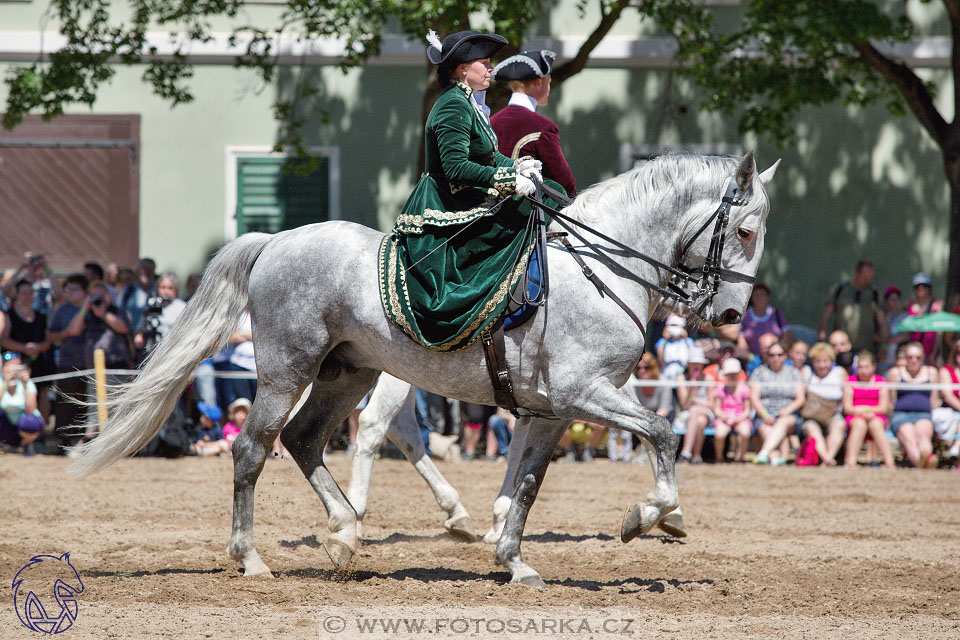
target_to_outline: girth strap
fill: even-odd
[[[496,404],[516,414],[518,408],[514,395],[505,356],[505,343],[502,316],[489,328],[481,334],[481,342],[483,346],[488,373],[490,377],[494,392],[494,396]]]
[[[564,246],[579,265],[585,277],[595,286],[602,297],[605,294],[625,311],[628,315],[636,324],[640,330],[646,343],[646,334],[644,324],[636,314],[607,286],[585,262],[567,238],[565,233],[558,235]]]

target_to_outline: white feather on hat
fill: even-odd
[[[432,29],[427,32],[426,39],[431,46],[442,52],[442,44],[438,37],[437,33]]]

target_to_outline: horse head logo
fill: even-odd
[[[16,612],[22,624],[33,631],[48,634],[57,634],[71,628],[77,616],[78,606],[76,596],[83,592],[84,586],[77,571],[70,561],[69,552],[60,556],[40,555],[32,557],[29,562],[19,570],[13,580],[12,587]],[[46,597],[46,604],[41,598],[41,594],[47,596],[52,590],[52,598],[58,606],[54,607],[50,598]]]

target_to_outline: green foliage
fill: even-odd
[[[681,72],[705,88],[704,107],[740,117],[740,131],[766,132],[780,143],[793,139],[795,118],[801,107],[836,102],[851,105],[885,104],[892,113],[905,113],[905,95],[858,52],[857,46],[870,43],[893,44],[910,40],[914,34],[913,25],[905,15],[887,13],[885,5],[865,0],[752,0],[744,3],[741,25],[727,32],[716,27],[712,14],[692,0],[659,1],[646,0],[639,2],[640,11],[655,18],[665,31],[674,36],[679,44],[678,61]]]

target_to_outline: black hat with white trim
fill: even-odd
[[[505,38],[496,34],[487,34],[474,31],[462,31],[447,36],[441,44],[435,32],[431,30],[427,35],[427,39],[430,44],[427,49],[427,56],[430,62],[435,65],[454,65],[479,59],[490,58],[502,49],[508,42]]]
[[[552,66],[557,54],[548,50],[531,50],[521,52],[502,61],[494,68],[491,77],[494,81],[525,81],[544,77],[550,74],[552,70]]]

